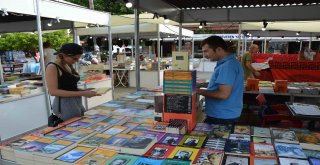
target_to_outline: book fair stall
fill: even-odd
[[[0,33],[27,32],[38,32],[39,48],[41,56],[43,57],[42,40],[42,30],[71,29],[78,26],[74,24],[92,23],[108,26],[109,20],[109,14],[86,9],[67,2],[45,1],[36,1],[32,0],[20,1],[1,1],[0,3],[1,9],[4,13],[1,19],[0,28]],[[31,77],[21,77],[23,76],[34,75],[32,74],[19,73],[9,78],[4,82],[2,77],[1,89],[0,102],[0,137],[1,141],[21,134],[47,124],[48,123],[49,109],[48,95],[45,87],[43,87],[44,81],[34,80],[28,80]],[[92,107],[112,99],[111,91],[108,92],[99,97],[99,101],[87,99],[85,100],[88,109]],[[95,87],[97,84],[102,83],[105,88],[111,88],[111,80],[107,78],[94,83],[82,83],[83,88]],[[43,70],[44,66],[43,58],[40,58],[41,70]],[[50,21],[55,20],[54,26],[46,26]],[[79,17],[77,13],[82,13],[86,16]],[[38,75],[37,79],[44,77],[44,72],[42,75]],[[62,12],[55,10],[58,8],[67,12]],[[2,65],[0,72],[3,75]],[[16,72],[18,70],[13,69],[12,72]],[[41,10],[41,16],[39,13]]]

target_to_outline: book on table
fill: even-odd
[[[225,148],[226,139],[218,138],[208,138],[205,142],[204,144],[204,148],[218,150],[224,150]]]
[[[80,142],[79,143],[80,146],[92,147],[96,147],[104,143],[110,138],[113,136],[111,135],[102,134],[98,133],[99,134],[95,134],[92,136],[87,138]]]
[[[297,133],[296,136],[298,137],[300,144],[301,145],[303,149],[315,150],[319,150],[320,152],[320,138],[319,138],[315,135],[319,133],[312,132],[314,133],[305,134],[301,133]]]
[[[47,134],[47,135],[44,136],[44,137],[56,139],[60,139],[72,133],[77,131],[79,129],[75,128],[62,128],[58,130],[57,130]]]
[[[157,142],[160,144],[173,145],[178,145],[182,139],[184,135],[174,134],[165,134],[163,138]]]
[[[186,161],[190,160],[192,163],[195,159],[195,158],[197,155],[199,151],[199,149],[194,148],[190,148],[177,146],[172,152],[169,156],[168,158],[177,159]]]
[[[95,134],[97,133],[93,130],[87,129],[80,129],[68,135],[63,137],[62,139],[72,141],[80,141],[87,138],[88,137],[94,134]]]
[[[121,152],[124,153],[136,155],[142,155],[146,153],[157,141],[157,139],[156,138],[152,138],[144,136],[140,136],[138,135],[132,138],[124,144],[121,148]]]
[[[250,165],[278,165],[278,163],[277,158],[264,158],[250,157]]]
[[[213,125],[212,124],[204,123],[197,123],[194,129],[192,130],[195,131],[200,131],[209,132],[213,130]]]
[[[120,164],[121,165],[133,165],[136,160],[139,159],[139,156],[130,155],[124,154],[118,154],[114,156],[113,156],[111,160],[107,161],[106,165],[114,165],[112,164],[116,165]]]
[[[146,131],[152,127],[154,125],[147,123],[142,123],[140,124],[131,130],[134,131]]]
[[[76,165],[88,165],[92,164],[99,165],[103,165],[108,161],[112,159],[112,157],[116,155],[117,153],[117,152],[110,150],[103,149],[101,148],[97,148],[85,156],[76,163]]]
[[[243,134],[250,135],[250,126],[246,125],[235,125],[233,133],[236,134]]]
[[[272,130],[272,135],[275,142],[292,143],[299,143],[298,139],[295,133],[293,132],[295,131],[291,131],[287,129],[272,129],[271,132]]]
[[[213,129],[208,136],[208,137],[213,138],[222,138],[226,139],[228,138],[230,133],[232,129],[232,125],[221,125],[215,124],[214,126],[213,124]]]
[[[269,137],[270,139],[271,135],[270,130],[269,128],[257,127],[251,127],[252,129],[252,134],[250,135],[254,136],[263,137]]]
[[[162,163],[161,165],[190,165],[191,162],[187,160],[188,161],[181,160],[169,159],[165,159]]]
[[[280,157],[279,160],[280,164],[283,165],[290,165],[294,164],[301,165],[310,165],[308,161],[308,160],[295,159],[291,158],[286,158]]]
[[[200,149],[200,150],[197,155],[193,163],[194,164],[207,164],[220,165],[222,162],[224,153],[223,151],[208,149]]]
[[[320,159],[320,151],[312,150],[305,150],[304,148],[303,152],[304,152],[306,156],[310,158],[311,157],[315,158]]]
[[[252,139],[253,143],[261,143],[268,144],[272,144],[271,138],[265,137],[259,137],[253,136]]]
[[[250,141],[251,137],[250,139],[250,135],[244,134],[230,134],[229,137],[229,139],[234,140],[241,140]]]
[[[102,144],[100,146],[103,148],[119,151],[120,151],[122,146],[135,137],[134,135],[126,134],[119,134],[115,135],[110,138]]]
[[[202,136],[195,136],[189,135],[185,135],[178,145],[181,146],[186,147],[197,148],[201,148],[203,144],[206,137]]]
[[[307,158],[300,145],[299,144],[283,143],[274,143],[275,148],[278,157],[285,157],[296,158],[305,159]]]
[[[97,132],[101,132],[111,127],[113,125],[106,123],[102,122],[98,122],[96,123],[95,123],[86,128],[86,129],[93,130]]]
[[[162,132],[166,132],[166,127],[170,124],[167,122],[157,122],[150,128],[148,129],[152,131]]]
[[[69,124],[67,125],[66,126],[66,127],[73,128],[78,128],[78,129],[82,128],[86,128],[95,122],[92,120],[87,119],[83,119]]]
[[[249,159],[248,157],[234,156],[228,155],[226,156],[225,165],[249,165]]]
[[[310,163],[310,165],[319,165],[320,163],[320,159],[314,158],[310,158],[308,159]]]
[[[140,157],[140,159],[139,157],[133,165],[161,165],[163,161],[162,159],[156,159],[150,158]]]
[[[271,158],[275,158],[276,156],[275,150],[273,145],[271,144],[267,144],[255,143],[250,144],[252,145],[252,149],[250,149],[254,152],[252,152],[255,158],[256,157]]]
[[[239,140],[235,140],[227,139],[226,141],[225,148],[225,152],[226,154],[230,154],[244,156],[249,156],[250,154],[250,141]]]
[[[55,158],[54,161],[55,164],[64,165],[74,164],[83,157],[89,153],[93,150],[94,150],[94,148],[84,147],[78,146]]]
[[[145,154],[144,155],[144,156],[149,157],[164,159],[168,157],[171,153],[174,150],[175,146],[166,145],[162,144],[157,144],[153,145],[151,149]]]
[[[142,135],[149,138],[154,138],[158,141],[164,137],[165,133],[161,132],[148,131],[144,131]]]
[[[128,121],[129,119],[128,117],[124,116],[113,115],[113,116],[107,118],[101,121],[102,122],[113,125],[121,125]]]
[[[129,130],[130,132],[132,130],[139,125],[139,123],[131,122],[127,122],[125,123],[121,126],[127,127]]]
[[[121,133],[126,133],[128,131],[128,127],[120,126],[116,125],[114,126],[113,126],[109,128],[103,132],[102,133],[102,134],[111,135],[115,135]]]

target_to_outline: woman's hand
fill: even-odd
[[[81,91],[83,92],[83,96],[86,97],[90,98],[96,96],[101,96],[101,95],[94,91],[90,90],[84,90],[86,91]]]

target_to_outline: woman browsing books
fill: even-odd
[[[89,97],[98,96],[97,92],[93,91],[90,89],[86,90],[82,90],[78,89],[77,84],[80,79],[79,75],[72,66],[74,63],[78,62],[80,58],[83,53],[83,49],[80,45],[73,43],[68,43],[63,45],[60,50],[56,53],[57,57],[55,61],[47,64],[46,69],[46,78],[48,90],[51,96],[55,96],[52,107],[53,112],[65,121],[74,117],[83,116],[85,109],[82,104],[82,96]]]

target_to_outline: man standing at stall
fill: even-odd
[[[259,50],[259,46],[255,44],[252,44],[249,48],[249,52],[245,53],[242,58],[242,66],[244,70],[244,80],[247,80],[249,78],[253,78],[253,74],[254,75],[258,77],[260,76],[260,72],[254,68],[253,68],[251,64],[252,62],[252,55],[258,52]]]
[[[240,63],[236,58],[235,54],[236,47],[232,44],[230,42],[226,43],[221,37],[217,36],[211,36],[202,41],[202,44],[201,44],[204,56],[212,61],[217,61],[217,64],[209,82],[207,89],[197,89],[197,94],[205,96],[205,111],[206,115],[205,123],[216,124],[234,124],[239,118],[241,114],[243,106],[243,91],[244,87],[243,82],[243,70]]]

